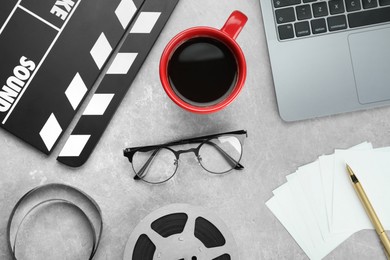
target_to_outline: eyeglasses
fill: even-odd
[[[235,169],[241,171],[244,167],[239,163],[241,159],[243,151],[243,144],[244,140],[247,136],[247,131],[243,130],[238,131],[228,132],[171,142],[159,145],[145,146],[141,147],[127,148],[124,151],[124,155],[130,162],[136,175],[134,178],[136,181],[140,179],[148,183],[157,184],[165,182],[172,178],[177,171],[180,154],[193,152],[201,166],[207,171],[214,174],[223,174]],[[175,150],[171,147],[189,144],[199,144],[196,148],[192,148],[184,150]]]

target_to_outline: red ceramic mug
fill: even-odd
[[[220,30],[209,27],[194,27],[181,32],[170,41],[163,52],[160,62],[160,78],[165,91],[172,100],[179,106],[188,111],[201,114],[206,114],[216,112],[222,109],[231,103],[237,96],[241,90],[244,84],[246,76],[246,64],[244,55],[241,49],[235,40],[247,21],[247,17],[242,13],[238,11],[234,11]],[[205,62],[199,69],[203,73],[199,78],[211,81],[196,85],[196,82],[202,82],[195,78],[190,82],[186,76],[187,71],[192,78],[194,72],[188,71],[193,67],[193,63],[185,63],[186,47],[182,47],[197,41],[208,41],[215,45],[209,48],[213,48],[218,45],[218,48],[226,49],[213,54],[213,50],[202,49],[202,47],[193,47],[192,54],[197,59],[204,56],[220,56],[225,53],[227,58],[231,57],[232,62],[230,67],[226,67],[229,62],[226,60],[212,61],[215,63]],[[205,93],[199,93],[202,97],[207,96],[209,91],[211,96],[209,98],[213,99],[212,95],[214,86],[203,87],[204,83],[214,84],[213,79],[216,77],[220,77],[222,81],[226,81],[230,84],[229,88],[217,90],[226,92],[217,99],[205,102],[193,102],[181,94],[183,87],[187,88],[187,86],[181,86],[181,90],[178,92],[177,82],[181,79],[175,80],[175,74],[191,83],[190,89],[184,90],[196,96],[200,90]],[[234,76],[222,74],[215,66],[225,67],[230,71],[234,70]],[[171,64],[177,60],[181,61],[179,66]],[[181,54],[180,59],[175,57]],[[220,74],[222,75],[214,75],[213,73]],[[200,44],[209,44],[203,42]]]

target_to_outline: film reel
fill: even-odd
[[[8,244],[12,259],[70,259],[65,255],[59,255],[59,253],[73,250],[74,243],[64,244],[55,244],[56,239],[50,242],[51,237],[44,239],[45,235],[41,229],[34,229],[37,233],[24,228],[25,222],[37,223],[41,224],[39,227],[44,229],[58,231],[57,236],[66,242],[83,241],[78,239],[78,230],[72,229],[72,227],[80,228],[81,223],[85,225],[85,231],[90,231],[92,236],[89,244],[76,245],[80,252],[76,251],[69,253],[73,256],[82,253],[81,258],[92,260],[98,248],[102,232],[103,222],[100,208],[94,200],[88,195],[79,189],[63,184],[52,183],[40,186],[33,189],[26,193],[17,203],[14,207],[10,215],[7,228]],[[18,243],[22,230],[26,230],[26,238],[35,238],[33,242],[34,252],[42,252],[38,257],[35,253],[33,257],[23,250],[30,246],[23,243]],[[60,220],[54,222],[49,217],[53,213]],[[72,226],[75,219],[84,221],[78,221],[80,225]],[[28,220],[32,217],[32,221]]]
[[[129,237],[124,253],[123,260],[238,260],[238,253],[237,246],[233,237],[228,229],[221,219],[206,209],[185,204],[171,204],[155,211],[150,214],[141,221]]]

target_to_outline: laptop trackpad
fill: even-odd
[[[390,28],[386,28],[362,33],[350,34],[349,37],[349,43],[357,90],[360,103],[364,104],[373,102],[384,101],[390,99]]]

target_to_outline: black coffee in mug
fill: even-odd
[[[180,45],[174,52],[168,63],[168,75],[171,86],[177,95],[188,103],[200,106],[208,106],[216,104],[227,97],[232,91],[236,85],[238,70],[236,59],[230,48],[223,43],[215,39],[207,37],[197,37],[189,40]]]

